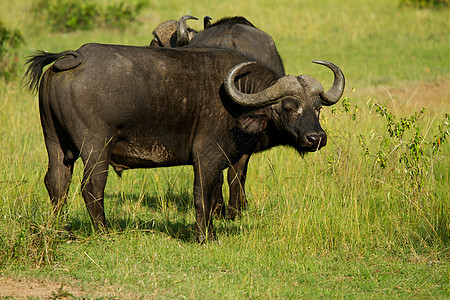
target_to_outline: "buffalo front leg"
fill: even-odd
[[[243,155],[239,161],[233,165],[229,167],[228,172],[227,179],[229,186],[230,190],[230,194],[229,203],[226,211],[226,215],[227,219],[235,219],[236,216],[240,214],[241,210],[247,208],[247,202],[245,192],[245,183],[248,165],[250,155]]]
[[[215,236],[212,219],[213,209],[215,206],[217,201],[217,187],[222,184],[220,174],[223,170],[213,170],[209,167],[205,165],[203,166],[200,161],[199,161],[194,164],[194,203],[196,214],[196,238],[199,242],[203,242],[207,240],[214,240]]]
[[[81,155],[85,166],[82,183],[82,195],[93,225],[95,230],[100,231],[106,229],[106,220],[104,208],[104,190],[107,180],[109,160],[109,150],[108,148],[104,143],[102,147],[94,147],[90,148],[90,151],[84,151]]]
[[[215,195],[213,198],[214,202],[213,207],[213,212],[216,217],[220,218],[224,218],[226,214],[225,206],[222,193],[223,179],[223,172],[219,172],[219,176],[217,185],[215,189]]]

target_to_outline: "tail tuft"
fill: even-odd
[[[38,51],[33,55],[29,56],[29,58],[25,64],[29,64],[28,68],[24,75],[23,79],[26,80],[26,84],[27,90],[34,94],[38,91],[39,86],[44,67],[49,64],[53,62],[66,55],[67,51],[59,53],[50,53],[43,51]]]

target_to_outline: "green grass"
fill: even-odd
[[[331,108],[323,108],[324,125],[329,135],[329,144],[324,149],[301,158],[293,150],[280,147],[251,157],[247,186],[249,209],[236,221],[214,220],[219,241],[202,246],[193,242],[194,210],[192,200],[192,168],[188,167],[127,171],[121,180],[111,170],[105,193],[106,216],[111,228],[108,236],[94,234],[80,192],[82,163],[76,164],[67,207],[68,221],[75,229],[76,241],[70,241],[57,230],[50,215],[51,207],[43,182],[47,161],[39,120],[37,97],[26,93],[19,79],[9,82],[0,81],[0,263],[0,274],[22,278],[42,278],[73,285],[96,296],[107,296],[102,291],[106,285],[117,294],[161,298],[319,298],[418,297],[449,298],[450,196],[450,144],[446,140],[439,155],[431,155],[425,143],[431,140],[445,112],[450,112],[448,91],[438,98],[429,99],[428,110],[418,123],[423,141],[426,163],[421,189],[414,185],[398,160],[406,144],[406,140],[384,148],[380,142],[387,134],[386,121],[367,106],[367,98],[376,96],[364,91],[381,86],[389,91],[395,88],[450,78],[450,33],[448,29],[449,10],[430,10],[400,9],[395,1],[260,1],[253,3],[242,1],[184,1],[151,1],[140,18],[141,24],[131,24],[125,31],[102,29],[55,34],[30,17],[31,1],[7,1],[0,2],[0,17],[7,27],[21,29],[27,44],[18,49],[22,60],[34,50],[41,49],[53,52],[77,48],[88,41],[142,45],[148,44],[154,27],[165,20],[191,14],[200,18],[208,14],[216,20],[223,16],[243,15],[274,37],[289,74],[311,74],[330,87],[332,80],[329,70],[310,63],[315,59],[329,60],[341,66],[347,78],[346,96],[350,99],[352,110],[357,104],[356,121],[346,112],[331,113]],[[376,99],[399,117],[410,116],[410,109],[404,108],[409,99]],[[377,151],[385,151],[388,167],[380,168],[376,160]],[[361,137],[372,151],[366,156],[360,143]],[[201,28],[200,22],[190,22],[194,27]]]

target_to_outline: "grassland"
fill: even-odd
[[[87,42],[148,45],[154,27],[163,21],[189,14],[199,17],[209,15],[216,20],[223,16],[244,15],[260,28],[273,36],[289,74],[309,74],[321,80],[326,87],[331,85],[332,77],[329,71],[310,62],[315,59],[329,60],[341,66],[347,78],[346,100],[331,108],[324,108],[323,125],[328,131],[330,142],[324,149],[301,158],[291,149],[281,147],[256,155],[251,158],[247,184],[249,207],[238,221],[214,220],[219,240],[202,246],[193,242],[194,209],[192,202],[192,172],[190,167],[127,171],[121,180],[111,172],[106,189],[106,215],[111,226],[109,235],[98,235],[93,232],[80,194],[81,164],[76,165],[67,207],[68,221],[75,230],[76,241],[61,235],[51,221],[49,199],[43,183],[47,159],[40,126],[37,99],[26,92],[20,79],[0,82],[0,275],[26,280],[37,279],[75,287],[79,297],[207,298],[360,298],[449,297],[450,259],[450,146],[448,140],[437,140],[436,135],[448,129],[443,122],[444,114],[450,112],[450,51],[449,10],[399,9],[395,1],[284,1],[151,1],[137,23],[122,31],[105,28],[67,33],[52,32],[31,14],[32,1],[7,1],[0,2],[0,17],[7,27],[21,29],[27,43],[19,49],[18,59],[24,62],[27,55],[38,49],[55,52],[78,47]],[[426,106],[427,110],[401,140],[389,135],[386,121],[369,102],[384,105],[397,120],[411,116],[414,110]],[[401,159],[405,154],[418,159],[408,166]],[[441,151],[433,154],[432,141],[439,142]],[[412,144],[423,150],[419,154],[411,155]],[[201,23],[192,22],[192,26],[201,29]],[[420,137],[414,142],[415,129]]]

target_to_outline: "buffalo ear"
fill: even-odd
[[[241,130],[248,133],[258,133],[262,131],[266,128],[268,120],[268,119],[267,115],[263,113],[259,113],[255,112],[256,113],[249,113],[244,115],[237,118],[238,125]]]

